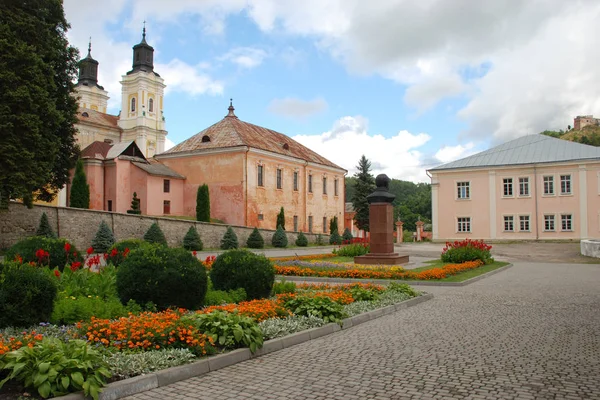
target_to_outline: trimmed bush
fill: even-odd
[[[446,245],[443,249],[441,256],[441,260],[444,262],[460,264],[465,262],[479,260],[486,264],[493,262],[490,251],[492,247],[491,245],[487,245],[483,240],[478,240],[464,239],[466,240],[451,242],[446,242]]]
[[[83,261],[81,255],[73,244],[62,238],[52,239],[44,237],[35,236],[21,240],[7,250],[4,260],[15,261],[18,255],[24,263],[34,262],[41,265],[46,265],[52,268],[58,267],[61,272],[64,269],[65,265],[70,264],[75,261]],[[48,257],[41,260],[35,253],[40,249],[48,252]],[[70,249],[67,252],[66,248]]]
[[[229,304],[238,303],[247,299],[246,291],[242,288],[238,288],[238,289],[226,291],[218,290],[208,290],[205,297],[204,306],[217,306],[225,304]]]
[[[190,251],[201,251],[203,248],[203,243],[195,227],[191,226],[188,231],[184,237],[183,242],[183,248]]]
[[[339,234],[337,230],[335,230],[330,234],[329,241],[330,244],[339,245],[343,244],[342,243],[342,238]]]
[[[18,327],[27,327],[48,321],[50,319],[57,294],[57,288],[51,276],[41,269],[25,264],[9,263],[2,267],[2,274],[0,278],[0,328],[11,326]]]
[[[285,208],[281,207],[280,211],[277,216],[276,225],[277,227],[281,226],[284,231],[285,229],[285,218],[284,209]]]
[[[144,240],[149,243],[156,244],[160,244],[165,246],[169,246],[168,245],[167,241],[159,225],[155,221],[150,227],[144,236]]]
[[[196,309],[202,305],[207,289],[207,279],[205,267],[187,250],[180,248],[170,248],[155,244],[150,246],[145,246],[132,251],[122,263],[117,271],[117,291],[123,305],[133,299],[137,304],[155,303],[158,309],[163,310],[172,307],[180,307],[188,309]]]
[[[140,200],[141,199],[137,198],[137,194],[138,193],[134,192],[131,204],[131,209],[126,211],[129,214],[134,214],[138,215],[141,214],[140,204]]]
[[[119,266],[123,262],[130,252],[144,246],[149,246],[150,244],[143,240],[137,239],[125,239],[127,240],[120,241],[116,243],[109,249],[108,253],[108,257],[107,261],[115,266]]]
[[[287,235],[286,234],[281,225],[277,227],[277,229],[272,238],[272,244],[274,247],[283,248],[287,247],[288,243]]]
[[[91,246],[96,253],[106,253],[111,246],[115,245],[115,239],[112,231],[103,219],[100,224],[99,228],[93,240],[92,241]]]
[[[302,231],[301,230],[298,234],[295,244],[300,247],[304,247],[308,246],[308,240]]]
[[[244,288],[249,299],[265,298],[269,297],[274,283],[275,275],[275,271],[271,262],[264,255],[258,255],[246,250],[232,250],[219,255],[213,263],[210,275],[211,280],[215,289],[228,291],[233,289]]]
[[[196,216],[197,221],[210,222],[210,197],[208,185],[204,184],[198,187],[197,195]]]
[[[36,236],[40,236],[49,238],[53,239],[57,238],[57,237],[55,233],[52,229],[49,223],[49,221],[46,213],[44,212],[41,217],[39,226],[36,233]]]
[[[90,195],[90,191],[85,172],[82,159],[79,159],[76,164],[75,172],[71,187],[70,196],[69,206],[76,208],[89,209]]]
[[[258,249],[264,248],[264,240],[259,230],[255,227],[251,234],[249,236],[247,240],[247,247],[251,248]]]
[[[221,241],[221,243],[220,248],[224,250],[232,249],[236,249],[239,247],[238,240],[237,236],[233,230],[229,225]]]
[[[353,235],[352,235],[350,230],[349,228],[345,228],[345,229],[342,236],[343,241],[345,241],[349,242],[353,239]]]

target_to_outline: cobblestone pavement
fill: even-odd
[[[600,399],[600,265],[583,265],[518,263],[512,268],[466,287],[432,287],[426,289],[436,295],[433,300],[338,333],[165,387],[135,395],[129,399],[397,399],[405,398],[536,399]]]

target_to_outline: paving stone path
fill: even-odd
[[[600,399],[600,265],[516,263],[512,268],[466,287],[427,287],[436,297],[425,303],[335,334],[168,386],[128,397],[132,399],[399,399],[407,398],[532,399]]]

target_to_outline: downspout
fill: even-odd
[[[305,177],[304,182],[304,215],[303,221],[304,229],[307,233],[311,233],[313,232],[309,232],[308,223],[308,209],[307,205],[308,197],[308,174],[307,170],[308,162],[306,159],[304,162],[304,173]]]
[[[538,196],[537,183],[538,185],[537,176],[537,170],[535,164],[533,168],[534,170],[534,181],[535,201],[535,223],[536,235],[535,239],[539,241],[539,225],[538,221],[539,217],[538,212]]]
[[[244,224],[246,226],[248,226],[248,172],[248,154],[250,149],[248,146],[247,149],[245,153],[244,174],[244,181],[245,189],[244,187],[245,197],[245,206],[244,219],[245,217]]]

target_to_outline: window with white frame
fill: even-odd
[[[276,179],[277,189],[282,189],[282,169],[278,168],[277,167],[276,174]]]
[[[471,218],[469,217],[461,217],[457,218],[457,232],[471,232]]]
[[[554,176],[544,176],[543,179],[543,194],[546,195],[554,195]]]
[[[571,175],[561,175],[560,178],[560,182],[561,194],[564,195],[571,194]]]
[[[544,215],[544,231],[555,231],[555,216],[553,215]]]
[[[570,214],[562,214],[561,217],[561,230],[564,231],[571,231],[573,230],[572,219],[572,215]]]
[[[520,216],[519,217],[519,221],[520,225],[519,227],[520,231],[522,231],[526,232],[530,231],[530,219],[529,215],[522,215]]]
[[[504,216],[504,231],[509,232],[513,232],[514,230],[514,216],[510,215],[511,216]]]
[[[505,197],[509,197],[513,196],[513,179],[511,178],[504,178],[503,181],[503,196]]]
[[[457,182],[457,199],[470,199],[470,182]]]
[[[528,196],[530,195],[529,184],[529,178],[527,177],[520,177],[519,180],[519,196]]]

